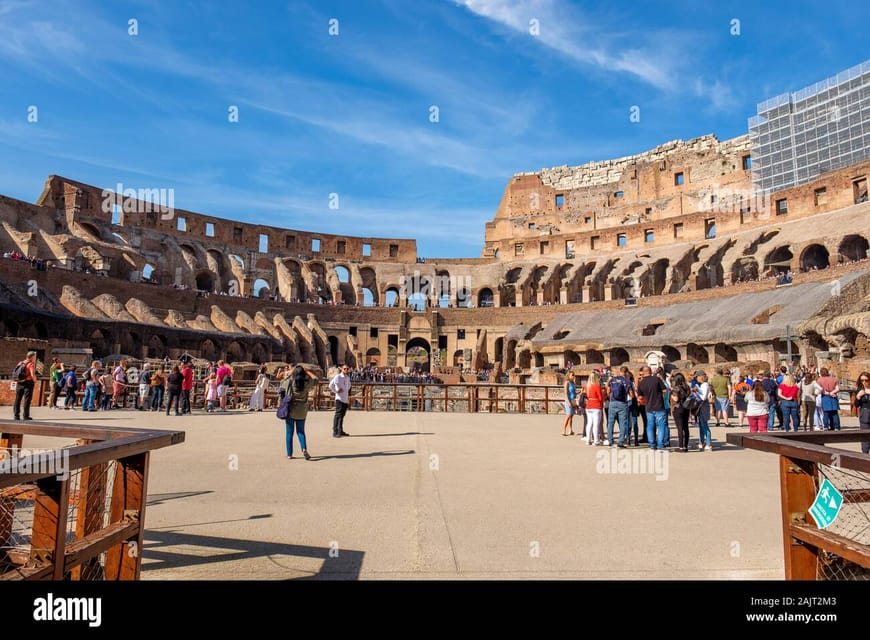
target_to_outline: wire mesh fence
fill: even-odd
[[[854,543],[861,545],[870,545],[870,474],[864,472],[832,465],[818,464],[817,489],[826,478],[843,495],[842,505],[836,519],[825,529],[829,533],[836,534]],[[818,580],[870,580],[870,569],[848,560],[831,551],[819,550],[816,576]]]
[[[33,543],[34,518],[38,489],[36,482],[27,482],[0,489],[0,575],[12,570],[44,561],[55,549]],[[66,522],[65,541],[68,545],[108,526],[110,522],[111,503],[117,460],[107,462],[66,472],[69,496],[66,508]],[[65,577],[80,580],[99,580],[104,578],[105,552],[98,557],[90,560],[71,570]],[[0,448],[0,460],[4,460],[9,466],[14,465],[16,456],[40,454],[32,449]],[[55,454],[58,450],[47,450],[41,453]],[[71,450],[75,445],[60,448]]]

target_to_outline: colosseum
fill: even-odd
[[[793,114],[812,98],[792,93],[787,102],[762,103],[746,135],[721,141],[714,135],[669,142],[633,156],[517,174],[510,178],[492,221],[486,222],[480,258],[420,258],[413,239],[337,236],[306,230],[253,225],[158,204],[154,195],[50,175],[35,204],[0,196],[0,304],[4,336],[45,341],[53,348],[88,348],[96,355],[124,354],[139,358],[176,358],[185,353],[210,360],[311,362],[326,370],[337,362],[447,373],[498,369],[520,382],[543,381],[542,375],[569,366],[615,365],[641,361],[650,350],[689,364],[783,361],[791,343],[792,359],[807,363],[829,362],[850,378],[870,360],[870,278],[867,185],[870,143],[863,133],[863,148],[801,165],[797,153],[782,161],[782,144],[769,129],[784,108]],[[870,118],[867,96],[857,103],[859,139]],[[870,92],[870,64],[858,67],[858,92]],[[807,130],[800,138],[823,145],[817,135]],[[841,117],[847,132],[853,119]]]

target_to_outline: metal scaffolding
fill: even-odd
[[[797,92],[780,94],[757,105],[757,115],[750,118],[749,123],[753,183],[756,191],[768,193],[809,182],[820,175],[870,158],[870,59]]]

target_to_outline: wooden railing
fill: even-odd
[[[851,579],[867,579],[870,575],[870,542],[866,525],[870,500],[870,455],[838,448],[843,444],[870,441],[870,431],[825,431],[817,432],[747,434],[743,433],[729,433],[726,440],[732,444],[780,455],[781,512],[786,580]],[[809,512],[823,479],[828,479],[842,495],[841,511],[834,523],[821,530]]]
[[[0,580],[137,580],[140,572],[150,451],[184,442],[184,432],[84,426],[41,422],[0,422],[0,453],[2,457],[0,479]],[[56,448],[39,453],[22,448],[25,435],[77,440],[75,446]]]
[[[564,392],[561,386],[478,383],[435,384],[414,383],[353,383],[349,397],[351,409],[365,410],[454,412],[529,413],[559,413],[564,399]],[[312,394],[312,409],[328,409],[334,407],[334,396],[326,384],[319,384]]]

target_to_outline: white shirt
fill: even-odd
[[[351,382],[349,376],[345,375],[344,372],[340,372],[329,382],[329,388],[335,395],[335,399],[344,403],[348,403],[348,397],[351,386]]]

